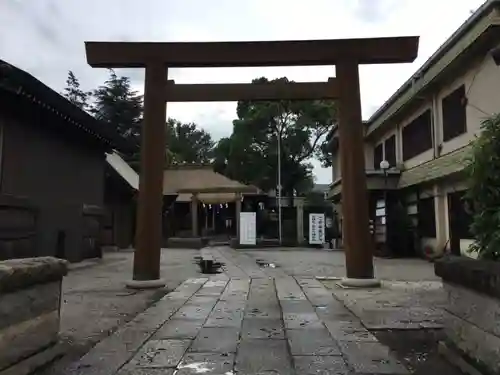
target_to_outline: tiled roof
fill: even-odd
[[[117,149],[126,153],[132,153],[136,151],[139,146],[133,142],[126,141],[114,130],[97,120],[92,116],[83,110],[74,105],[61,95],[28,73],[0,59],[0,93],[6,93],[27,101],[33,105],[36,105],[49,110],[55,115],[64,119],[64,131],[69,127],[78,134],[85,134],[96,139],[104,145],[111,149]]]
[[[403,171],[399,181],[398,188],[403,188],[418,184],[443,178],[463,171],[468,164],[468,159],[472,153],[472,145],[468,145],[461,148],[413,168]]]

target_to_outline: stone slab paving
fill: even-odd
[[[46,368],[36,372],[41,375],[55,375],[60,373],[65,366],[84,355],[93,346],[121,326],[125,324],[153,303],[162,297],[170,290],[177,287],[188,278],[204,277],[198,272],[198,267],[192,261],[194,256],[199,254],[199,250],[183,249],[163,249],[161,253],[161,271],[167,282],[167,288],[143,290],[126,289],[125,282],[132,275],[133,261],[133,251],[127,250],[122,250],[118,252],[104,252],[102,259],[85,261],[71,264],[70,271],[63,281],[62,287],[61,312],[61,319],[59,333],[60,341],[65,353],[64,357]]]
[[[188,280],[95,347],[65,372],[80,375],[157,375],[161,374],[174,375],[204,374],[221,375],[262,375],[279,374],[290,375],[334,374],[338,375],[385,374],[408,374],[407,370],[395,358],[388,348],[377,341],[353,314],[316,279],[285,277],[270,278],[267,274],[254,272],[251,265],[244,262],[236,266],[245,277],[229,278],[222,274],[211,278],[197,278]]]
[[[371,330],[378,330],[395,329],[402,330],[415,329],[438,329],[442,328],[445,295],[440,281],[388,281],[383,281],[381,288],[373,289],[344,289],[338,286],[335,281],[323,281],[324,285],[351,311],[360,319],[365,327]]]

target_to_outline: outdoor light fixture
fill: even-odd
[[[389,169],[390,165],[388,161],[386,160],[382,160],[380,163],[380,169],[384,171],[384,173]]]
[[[390,167],[390,165],[388,161],[384,159],[380,163],[380,169],[383,171],[384,175],[384,193],[386,196],[387,184],[387,172]]]
[[[494,61],[497,66],[500,66],[500,46],[495,48],[490,52],[490,53]]]

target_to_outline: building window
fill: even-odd
[[[432,148],[432,129],[431,110],[428,109],[402,129],[403,157],[404,162]]]
[[[443,141],[448,141],[466,132],[466,99],[465,86],[462,85],[442,100],[443,128]]]
[[[418,215],[418,230],[421,237],[430,238],[436,238],[436,228],[435,205],[435,200],[433,196],[428,198],[420,199],[417,205]]]
[[[395,135],[390,136],[385,142],[384,149],[385,147],[385,160],[389,162],[390,167],[395,167],[396,165],[396,139]]]
[[[376,170],[380,169],[380,164],[383,159],[383,145],[382,143],[378,145],[377,145],[374,150],[374,169]]]

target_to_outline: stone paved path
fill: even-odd
[[[284,274],[276,268],[261,269],[247,255],[223,248],[214,248],[203,252],[226,263],[224,273],[210,278],[193,278],[186,281],[175,290],[101,342],[64,373],[84,375],[110,374],[125,375],[183,375],[196,374],[216,375],[336,374],[408,374],[407,370],[395,358],[362,324],[321,282],[313,278],[295,278]]]

